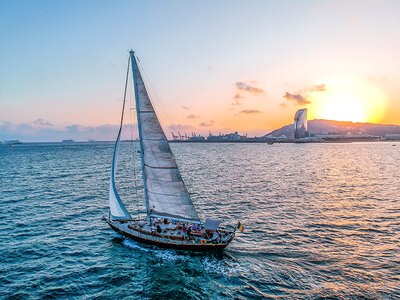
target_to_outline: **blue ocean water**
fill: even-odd
[[[0,299],[73,298],[81,299],[104,298],[159,299],[166,298],[200,299],[294,298],[396,299],[400,297],[400,172],[400,143],[395,147],[390,143],[317,144],[171,144],[181,171],[201,218],[222,218],[225,224],[235,224],[240,219],[246,228],[223,253],[204,254],[160,249],[124,239],[113,232],[101,218],[107,215],[108,184],[113,143],[76,143],[72,144],[25,144],[0,148]],[[134,215],[143,209],[140,179],[140,171],[137,152],[123,143],[118,185],[121,195]]]

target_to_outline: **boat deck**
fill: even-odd
[[[172,248],[196,250],[207,250],[211,249],[224,248],[233,240],[235,233],[223,230],[209,231],[206,232],[204,229],[200,231],[194,231],[189,234],[184,234],[182,224],[162,223],[155,224],[150,226],[146,221],[140,220],[112,220],[106,219],[106,221],[116,232],[133,239],[149,244]]]

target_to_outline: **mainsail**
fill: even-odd
[[[166,137],[161,127],[152,104],[149,97],[137,64],[133,51],[130,51],[135,90],[139,136],[142,160],[143,176],[145,192],[147,215],[151,217],[163,217],[199,223],[200,221],[187,189],[184,183],[170,148]]]

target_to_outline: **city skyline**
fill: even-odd
[[[397,54],[400,48],[400,22],[396,15],[400,5],[397,1],[361,1],[341,2],[334,1],[278,2],[255,1],[250,3],[226,1],[194,3],[178,1],[145,3],[135,2],[80,2],[58,3],[43,1],[33,3],[23,2],[1,2],[0,9],[1,38],[3,45],[0,58],[0,138],[21,138],[41,141],[59,139],[64,132],[66,138],[115,137],[119,121],[128,49],[133,48],[138,56],[147,80],[149,90],[165,131],[196,132],[200,134],[237,131],[254,135],[261,135],[293,122],[294,113],[301,108],[308,108],[309,118],[390,124],[400,125],[399,76]]]

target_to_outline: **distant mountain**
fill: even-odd
[[[328,120],[308,120],[308,131],[317,134],[345,134],[349,133],[354,134],[366,134],[376,136],[385,136],[388,134],[400,134],[400,126],[394,125],[375,124],[369,123],[358,123],[338,121]],[[281,128],[268,133],[265,137],[270,136],[276,137],[284,135],[289,138],[293,138],[294,134],[293,124],[285,126]]]

